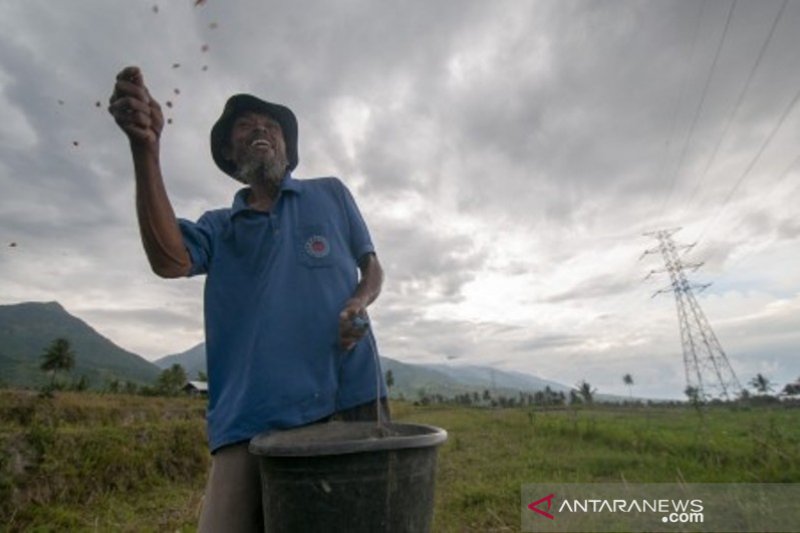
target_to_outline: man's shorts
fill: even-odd
[[[200,533],[212,533],[229,531],[242,532],[260,532],[264,529],[261,501],[261,487],[258,458],[248,452],[249,441],[243,441],[217,450],[212,456],[212,464],[203,500],[203,506],[198,531]],[[372,401],[340,412],[313,423],[327,422],[332,419],[346,421],[373,421],[377,419],[376,402]],[[381,401],[381,420],[390,420],[388,403],[384,397]]]

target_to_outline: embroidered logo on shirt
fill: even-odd
[[[307,254],[315,258],[322,258],[327,256],[330,252],[330,247],[326,238],[320,235],[314,235],[307,240],[305,244],[305,250]]]

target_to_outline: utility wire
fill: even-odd
[[[755,156],[729,192],[713,219],[707,224],[696,241],[700,242],[707,231],[716,221],[727,206],[729,202],[744,180],[749,174],[786,119],[800,98],[800,90],[798,90],[794,97],[784,110],[778,122],[764,141]]]
[[[672,140],[675,136],[679,113],[678,110],[682,108],[684,99],[686,95],[689,75],[687,71],[684,75],[679,99],[675,99],[678,103],[674,112],[669,140],[663,163],[661,166],[661,175],[658,181],[659,183],[663,181],[665,169],[668,167],[667,163]],[[701,4],[696,18],[690,56],[693,61],[696,54],[698,36],[700,32],[700,22],[705,9],[705,3]],[[672,191],[674,187],[674,175],[668,193],[662,205],[660,217],[662,217],[667,205],[668,200],[672,195]]]
[[[753,248],[734,261],[734,262],[726,267],[726,272],[721,275],[714,280],[714,283],[729,276],[733,272],[733,268],[741,263],[757,251],[760,251],[764,249]],[[781,184],[788,176],[790,172],[800,161],[800,153],[786,168],[775,182],[776,187],[773,190],[777,192],[769,195],[773,197],[776,193],[780,193],[780,190],[777,186]]]
[[[671,181],[671,186],[662,208],[661,216],[662,216],[673,195],[679,174],[684,162],[687,150],[694,133],[698,119],[707,97],[710,84],[716,70],[717,65],[731,22],[733,13],[738,0],[734,0],[731,4],[727,16],[723,32],[715,51],[714,57],[703,87],[701,96],[695,109],[693,118],[687,135],[684,141],[678,163]]]
[[[784,0],[776,15],[769,32],[764,42],[761,47],[757,58],[750,71],[747,79],[738,96],[732,112],[728,115],[724,129],[718,140],[706,165],[689,199],[684,205],[688,206],[692,203],[717,156],[723,140],[726,138],[734,118],[738,113],[768,47],[773,37],[778,24],[788,3],[788,0]]]

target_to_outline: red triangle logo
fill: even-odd
[[[527,508],[549,519],[554,520],[554,516],[547,512],[538,508],[539,505],[547,501],[547,510],[550,511],[552,504],[552,500],[555,495],[551,494],[547,496],[529,504]]]

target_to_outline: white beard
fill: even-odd
[[[286,171],[288,164],[285,157],[275,157],[267,160],[255,158],[250,159],[237,169],[236,176],[239,180],[253,187],[264,188],[274,193],[273,197],[277,195],[278,189]]]

